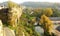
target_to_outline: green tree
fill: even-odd
[[[40,8],[35,8],[37,9],[33,9],[33,13],[34,12],[32,15],[36,17],[40,17],[42,14],[42,9]]]
[[[59,10],[55,8],[54,7],[52,17],[60,17],[60,10]]]
[[[24,32],[25,36],[39,36],[39,34],[35,31],[35,28],[34,28],[34,23],[35,22],[33,17],[30,17],[30,14],[28,18],[26,13],[25,13],[22,14],[21,18],[20,18],[20,24],[19,24],[19,28],[20,28],[19,34],[23,34],[20,32],[21,30]],[[22,26],[22,27],[21,27]],[[22,29],[21,29],[22,28]],[[18,35],[19,36],[19,35]]]

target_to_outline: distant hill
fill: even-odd
[[[0,6],[4,6],[2,5],[7,6],[7,3],[9,2],[2,2],[4,3],[0,3]]]
[[[5,1],[7,2],[0,3],[0,6],[8,6],[8,3],[9,1]],[[18,3],[16,3],[11,1],[9,2],[16,4]]]
[[[20,4],[18,4],[26,7],[38,8],[46,8],[47,7],[58,8],[60,9],[60,3],[55,3],[43,2],[25,2]],[[3,6],[7,6],[7,2],[2,2],[4,3],[0,3],[0,6],[5,5]]]
[[[25,2],[20,5],[22,5],[28,7],[39,8],[39,7],[42,8],[50,7],[55,8],[60,8],[60,3],[55,3],[43,2]]]

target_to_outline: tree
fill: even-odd
[[[52,8],[35,8],[37,9],[33,9],[33,13],[34,12],[33,14],[35,17],[39,17],[44,14],[49,17],[50,16],[54,13],[53,12]]]
[[[8,8],[19,7],[19,5],[18,4],[11,1],[8,1],[8,6],[7,4]]]
[[[22,7],[15,3],[11,1],[8,1],[8,10],[9,8],[8,12],[8,16],[7,14],[8,18],[8,24],[14,27],[16,27],[17,23],[18,25],[17,19],[18,21],[22,13]]]
[[[23,25],[19,26],[20,19],[20,18],[22,14],[22,7],[15,3],[10,1],[8,1],[8,10],[9,8],[8,12],[8,16],[7,14],[8,18],[7,21],[8,19],[8,23],[11,27],[15,28],[15,30],[16,34],[15,32],[16,36],[20,36],[19,33],[21,33],[23,33],[23,28],[22,30],[21,29],[23,27],[21,26]],[[20,26],[21,27],[21,28],[19,28]],[[21,32],[20,31],[20,30],[22,31]],[[22,35],[23,35],[24,34],[22,34]]]
[[[43,15],[42,14],[40,21],[41,26],[44,30],[44,35],[47,36],[52,36],[53,26],[53,25],[51,21],[47,16]]]
[[[45,16],[50,16],[54,13],[53,12],[52,8],[47,8],[43,9],[42,15],[43,14],[47,15]]]
[[[23,33],[20,32],[23,31],[25,35],[26,36],[39,36],[39,35],[35,30],[33,22],[34,24],[34,17],[32,17],[28,14],[29,17],[28,18],[26,13],[23,13],[20,19],[19,29],[20,29],[18,34],[20,34],[18,36]],[[21,26],[22,26],[22,27],[21,28]]]
[[[57,8],[53,8],[53,13],[52,17],[60,17],[60,10],[56,9]]]
[[[35,8],[37,9],[33,9],[33,13],[34,11],[33,15],[36,17],[40,17],[42,12],[42,9],[40,8]]]

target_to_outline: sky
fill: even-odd
[[[29,1],[36,2],[50,2],[55,3],[56,2],[60,3],[60,0],[10,0],[17,3],[21,3]],[[1,3],[9,0],[0,0],[0,4]]]

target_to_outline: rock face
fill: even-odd
[[[4,36],[15,36],[15,35],[14,31],[8,28],[9,27],[4,27]]]
[[[0,21],[0,36],[3,36],[3,26],[1,20]]]
[[[3,25],[0,19],[0,36],[15,36],[15,35],[14,31],[10,29],[7,27],[3,27]]]

